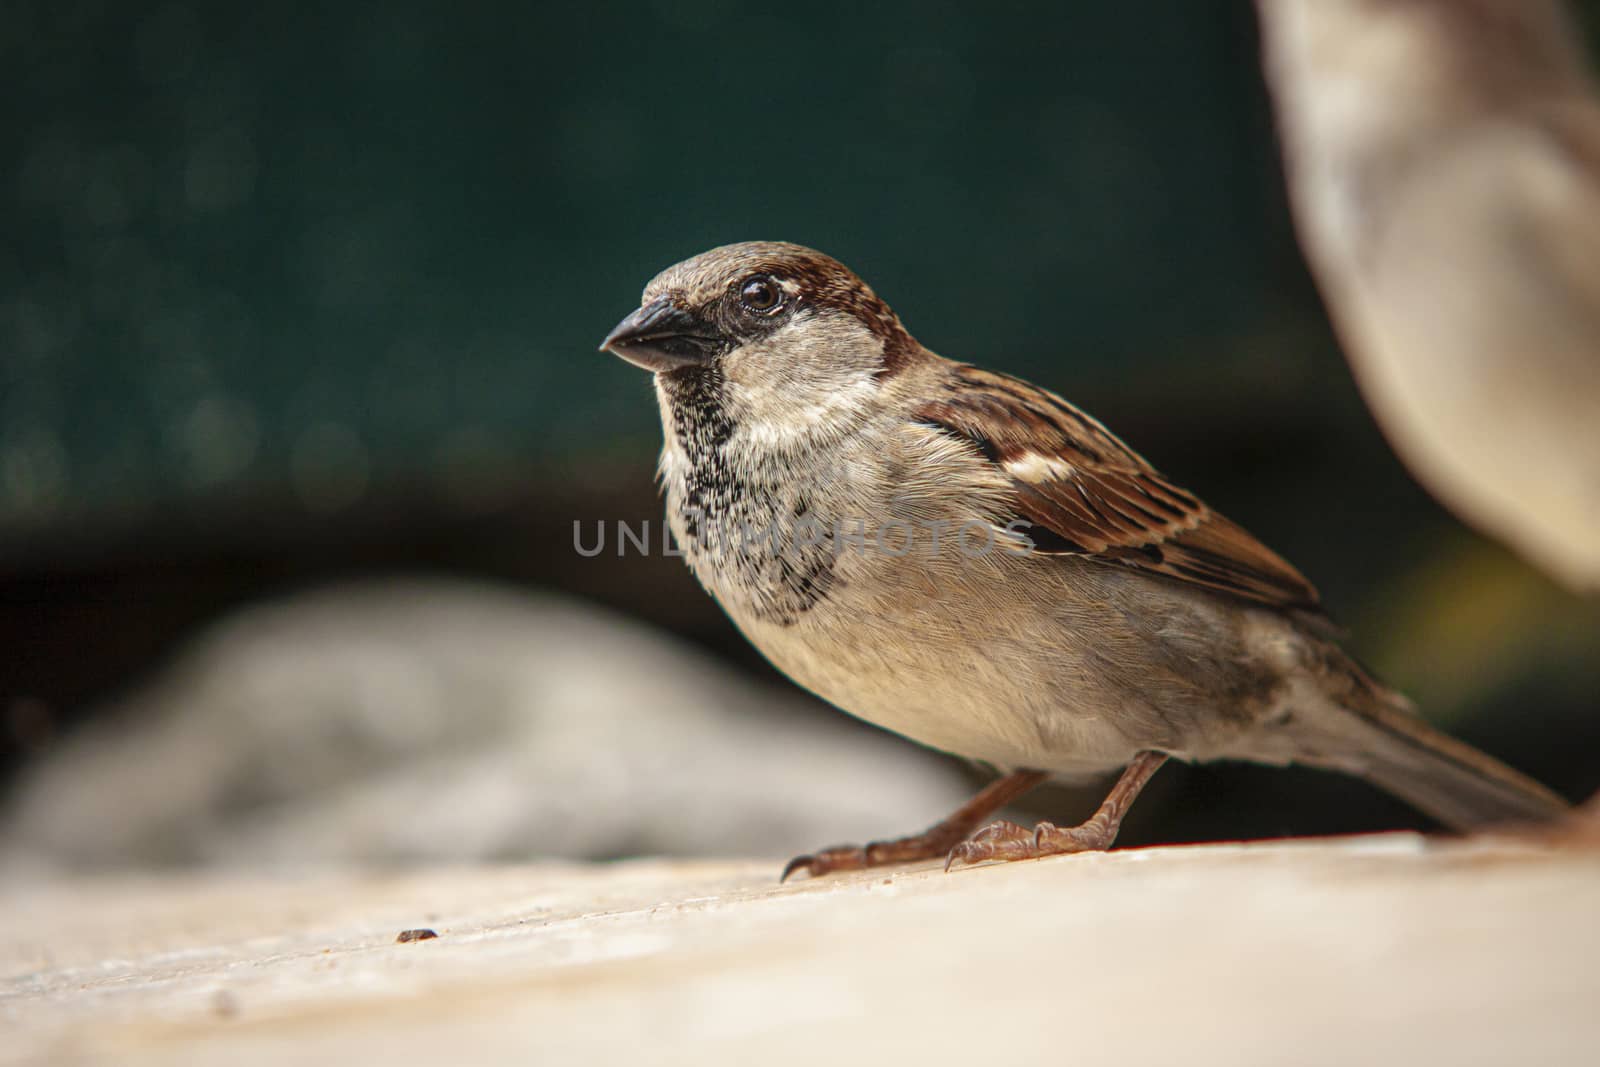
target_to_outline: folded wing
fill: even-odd
[[[953,370],[962,385],[946,398],[926,404],[916,413],[919,421],[963,439],[1004,472],[1014,488],[1017,517],[1027,523],[1037,552],[1088,557],[1164,576],[1278,608],[1318,611],[1319,593],[1298,571],[1244,530],[1168,480],[1095,420],[1055,395],[1016,379],[962,364]]]

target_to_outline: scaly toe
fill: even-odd
[[[780,876],[780,885],[799,870],[805,870],[810,878],[815,878],[838,871],[857,870],[869,865],[866,850],[858,846],[836,846],[820,850],[814,854],[806,854],[790,859]]]
[[[947,872],[956,864],[970,865],[993,859],[1006,860],[1026,858],[1033,852],[1033,834],[1026,829],[1006,820],[999,820],[989,824],[953,848],[947,856],[945,868]]]

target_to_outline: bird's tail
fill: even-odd
[[[1343,653],[1330,649],[1328,669],[1337,676],[1329,690],[1338,696],[1338,706],[1299,724],[1310,731],[1300,761],[1353,773],[1368,780],[1453,829],[1464,831],[1498,823],[1550,821],[1568,810],[1571,805],[1546,787],[1473,747],[1430,726],[1415,715],[1408,700],[1374,680]]]

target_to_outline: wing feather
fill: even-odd
[[[1014,491],[1017,517],[1032,526],[1036,552],[1083,556],[1160,575],[1284,610],[1318,610],[1318,591],[1296,569],[1240,527],[1164,477],[1093,418],[1053,394],[1011,377],[959,364],[952,370],[958,381],[948,395],[917,410],[916,419],[966,440],[987,460],[1006,472]]]

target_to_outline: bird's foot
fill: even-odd
[[[1042,821],[1032,831],[1004,819],[991,823],[950,850],[945,865],[946,872],[956,865],[970,865],[988,861],[1009,861],[1036,858],[1047,855],[1108,850],[1114,842],[1118,827],[1096,818],[1082,824],[1064,828]]]
[[[836,872],[857,870],[942,857],[960,840],[960,835],[952,833],[941,824],[919,834],[886,841],[872,842],[864,846],[849,845],[835,846],[793,858],[786,865],[780,877],[780,882],[786,881],[792,874],[803,870],[812,878]]]
[[[874,842],[864,846],[837,846],[793,858],[784,869],[779,882],[804,869],[812,878],[838,871],[848,871],[942,857],[954,846],[966,839],[981,822],[1005,805],[1043,782],[1047,776],[1044,771],[1016,770],[991,783],[969,802],[940,822],[917,834],[887,841]]]

